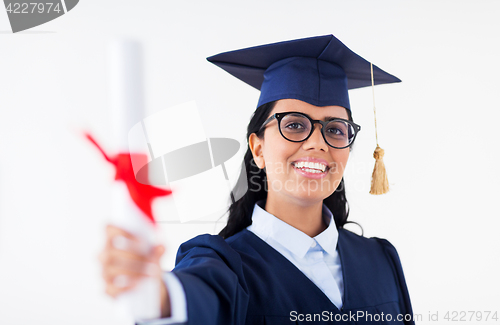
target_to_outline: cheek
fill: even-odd
[[[279,178],[286,174],[287,170],[288,158],[291,155],[287,151],[282,148],[284,147],[276,147],[276,149],[271,149],[265,153],[264,159],[265,157],[266,171],[268,172],[268,176],[272,178]]]
[[[336,150],[333,154],[332,152],[332,159],[334,162],[334,166],[331,166],[334,168],[331,168],[331,172],[342,175],[345,169],[349,156],[349,148],[345,148],[347,149]]]
[[[287,172],[288,165],[291,163],[290,159],[297,151],[300,147],[300,144],[295,144],[286,140],[279,134],[269,132],[269,134],[266,134],[266,140],[265,145],[263,149],[263,153],[266,169],[270,174],[276,174],[276,177],[279,177]]]

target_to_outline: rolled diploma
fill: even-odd
[[[109,87],[112,129],[113,134],[114,148],[118,153],[128,152],[145,154],[150,159],[146,144],[129,142],[128,133],[132,126],[144,119],[144,104],[142,76],[142,53],[140,43],[129,40],[116,40],[111,43],[108,50],[109,80]],[[157,242],[157,235],[155,227],[135,204],[132,199],[124,182],[118,181],[113,184],[111,224],[123,229],[138,237],[144,242],[143,249],[144,253],[152,248]],[[136,287],[118,296],[116,302],[121,313],[127,314],[136,321],[159,318],[161,314],[160,305],[160,284],[153,278],[143,278]]]

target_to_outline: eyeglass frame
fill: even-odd
[[[307,140],[311,136],[315,129],[314,124],[317,123],[321,124],[321,133],[326,144],[333,148],[338,149],[342,149],[350,147],[354,142],[356,138],[357,134],[360,130],[361,126],[349,120],[338,118],[331,119],[327,121],[314,120],[306,114],[301,112],[297,112],[293,111],[293,112],[276,113],[271,116],[263,123],[258,132],[262,131],[263,128],[273,120],[276,119],[278,123],[278,127],[279,131],[283,138],[291,142],[302,142]],[[298,141],[291,140],[284,136],[280,127],[281,121],[285,116],[293,113],[302,115],[308,119],[311,123],[311,130],[309,134],[305,139]],[[352,126],[354,131],[354,136],[352,140],[349,145],[342,147],[336,147],[330,144],[327,140],[324,132],[326,125],[333,121],[340,121],[345,122]]]

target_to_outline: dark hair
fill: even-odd
[[[237,184],[241,184],[241,182],[247,182],[249,188],[244,195],[237,201],[232,203],[229,208],[229,215],[227,224],[218,234],[224,238],[227,238],[239,232],[249,226],[252,222],[251,218],[254,206],[257,201],[267,198],[266,173],[255,164],[252,153],[249,146],[244,157],[244,163],[246,174],[242,168]],[[323,202],[330,210],[333,214],[337,228],[341,228],[346,224],[349,212],[349,208],[345,193],[344,181],[343,177],[337,188],[329,197],[325,198]],[[254,113],[249,123],[247,130],[247,141],[252,133],[256,133],[259,138],[263,138],[264,129],[259,131],[260,127],[268,117],[277,102],[275,101],[260,106]],[[350,121],[352,121],[351,111],[346,109]]]

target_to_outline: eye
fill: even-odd
[[[345,133],[342,129],[334,127],[332,127],[328,129],[327,132],[333,134],[333,135],[344,136],[345,134]]]
[[[350,125],[342,121],[331,121],[326,127],[325,131],[325,135],[332,138],[342,138],[342,139],[346,138],[349,133]]]
[[[282,132],[291,133],[297,133],[302,134],[309,131],[311,126],[309,120],[305,117],[301,115],[297,114],[289,114],[284,116],[280,123]]]
[[[305,127],[301,123],[293,122],[288,124],[284,127],[288,129],[293,129],[295,130],[300,129],[304,129]]]

